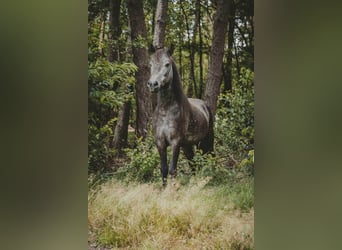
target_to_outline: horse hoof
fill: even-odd
[[[177,176],[177,172],[175,170],[171,169],[169,171],[171,177],[174,178]]]

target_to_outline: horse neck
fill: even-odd
[[[184,93],[178,72],[174,62],[172,60],[173,74],[172,82],[168,85],[169,87],[160,91],[158,95],[158,105],[161,106],[166,106],[171,105],[175,103],[181,104],[186,106],[190,105],[186,96]]]

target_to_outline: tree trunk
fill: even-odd
[[[147,45],[135,44],[147,41],[147,34],[145,24],[144,14],[143,9],[143,0],[127,0],[127,5],[130,24],[131,30],[132,50],[133,54],[133,62],[137,65],[138,69],[136,76],[136,132],[137,136],[145,138],[147,136],[149,119],[150,119],[152,112],[151,95],[147,88],[147,81],[148,81],[150,72],[149,71],[148,60]]]
[[[110,46],[109,45],[108,62],[120,61],[120,48],[118,42],[121,34],[120,19],[120,10],[121,0],[109,0],[109,29],[108,38]],[[121,149],[127,145],[128,129],[129,119],[131,107],[131,102],[129,101],[123,104],[120,108],[118,115],[118,119],[115,125],[113,139],[111,143],[111,147],[115,149],[120,153]]]
[[[238,79],[240,79],[240,66],[238,54],[238,49],[236,44],[234,40],[233,44],[235,57],[236,63],[236,64]]]
[[[103,46],[104,48],[104,35],[105,31],[104,33],[105,23],[105,12],[102,12],[101,15],[101,22],[99,38],[99,43],[98,48],[100,56],[103,57],[104,55]]]
[[[192,98],[194,89],[195,89],[195,94],[197,89],[196,86],[194,70],[194,57],[193,52],[192,45],[190,41],[190,30],[188,18],[183,6],[182,1],[183,0],[180,0],[180,7],[184,17],[185,21],[186,28],[187,32],[187,38],[188,36],[187,43],[187,48],[190,54],[190,78],[191,80],[188,85],[187,96]]]
[[[120,21],[120,10],[121,0],[110,0],[109,3],[109,31],[108,35],[109,45],[108,62],[120,61],[120,51],[118,41],[120,37],[122,30],[121,32]]]
[[[182,59],[182,37],[183,36],[179,35],[179,45],[178,43],[179,49],[179,73],[182,80],[183,78],[183,74]]]
[[[154,29],[153,44],[154,48],[163,48],[164,46],[165,35],[166,27],[166,18],[167,14],[168,2],[167,0],[158,0],[156,12],[155,17],[155,22],[156,24]]]
[[[228,16],[230,5],[230,1],[222,0],[217,0],[217,8],[215,17],[214,21],[213,32],[213,38],[212,45],[210,53],[210,58],[209,65],[207,82],[205,92],[205,101],[211,110],[212,113],[215,117],[216,111],[217,101],[220,89],[220,85],[222,78],[222,68],[224,49],[228,20]]]
[[[117,150],[120,154],[122,148],[126,147],[127,145],[128,134],[129,116],[130,118],[131,103],[130,101],[126,101],[120,109],[118,117],[118,121],[117,121],[114,133],[113,146],[113,148]]]
[[[199,42],[199,63],[200,69],[199,88],[198,86],[199,92],[197,96],[198,98],[202,98],[203,86],[203,54],[202,50],[203,44],[202,36],[202,32],[201,13],[201,9],[200,0],[197,0],[198,10],[198,17],[197,15],[198,20],[198,24]]]
[[[230,12],[233,13],[229,16],[228,27],[228,48],[226,58],[226,64],[223,68],[224,90],[224,91],[228,91],[232,89],[232,67],[233,53],[232,55],[234,40],[234,13]]]
[[[200,0],[196,0],[195,9],[195,20],[193,28],[192,36],[191,49],[190,53],[191,71],[191,77],[193,81],[193,85],[194,93],[190,93],[193,95],[188,94],[190,98],[192,96],[198,97],[200,92],[200,91],[197,84],[195,70],[195,57],[197,44],[196,42],[197,32],[200,20]]]

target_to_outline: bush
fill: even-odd
[[[119,168],[115,174],[116,178],[121,180],[143,182],[149,182],[153,181],[160,180],[160,164],[159,155],[156,147],[153,141],[153,138],[150,134],[145,140],[137,139],[137,147],[132,149],[126,149],[125,152],[130,159],[123,167]]]
[[[93,172],[100,171],[107,167],[108,167],[115,152],[110,146],[113,134],[113,129],[116,122],[116,114],[119,107],[126,101],[135,99],[133,97],[132,89],[135,81],[134,72],[138,69],[134,64],[128,63],[121,64],[115,63],[111,63],[103,59],[99,59],[94,62],[89,62],[88,79],[88,171]]]
[[[222,93],[219,97],[218,107],[216,116],[215,131],[216,149],[218,154],[227,159],[226,163],[228,168],[237,167],[245,167],[251,169],[254,164],[254,143],[254,73],[248,69],[242,68],[240,78],[237,82],[234,82],[232,91],[227,93]]]

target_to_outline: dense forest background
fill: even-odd
[[[253,1],[231,0],[175,0],[171,1],[159,0],[89,0],[88,13],[88,183],[88,241],[89,249],[206,249],[253,249],[254,244],[254,51]],[[173,55],[187,96],[203,99],[214,114],[214,154],[202,155],[197,148],[193,163],[197,169],[194,177],[185,158],[181,153],[178,163],[177,177],[167,188],[162,188],[159,156],[151,134],[151,119],[157,98],[147,90],[149,75],[149,47],[152,43],[156,47],[175,45]]]
[[[149,135],[154,97],[147,91],[146,82],[149,77],[148,46],[153,43],[153,37],[156,25],[157,0],[147,1],[113,0],[89,0],[88,17],[88,53],[89,75],[88,82],[89,104],[89,173],[113,172],[124,166],[128,162],[142,160],[136,165],[144,168],[149,173],[140,173],[149,179],[156,168],[156,159],[152,159],[155,155],[151,152]],[[229,169],[247,165],[251,168],[254,152],[254,74],[254,42],[253,1],[240,1],[179,0],[175,1],[161,1],[166,3],[166,20],[165,45],[175,44],[174,57],[182,79],[185,92],[188,96],[204,99],[209,105],[216,116],[215,125],[215,146],[220,166]]]

